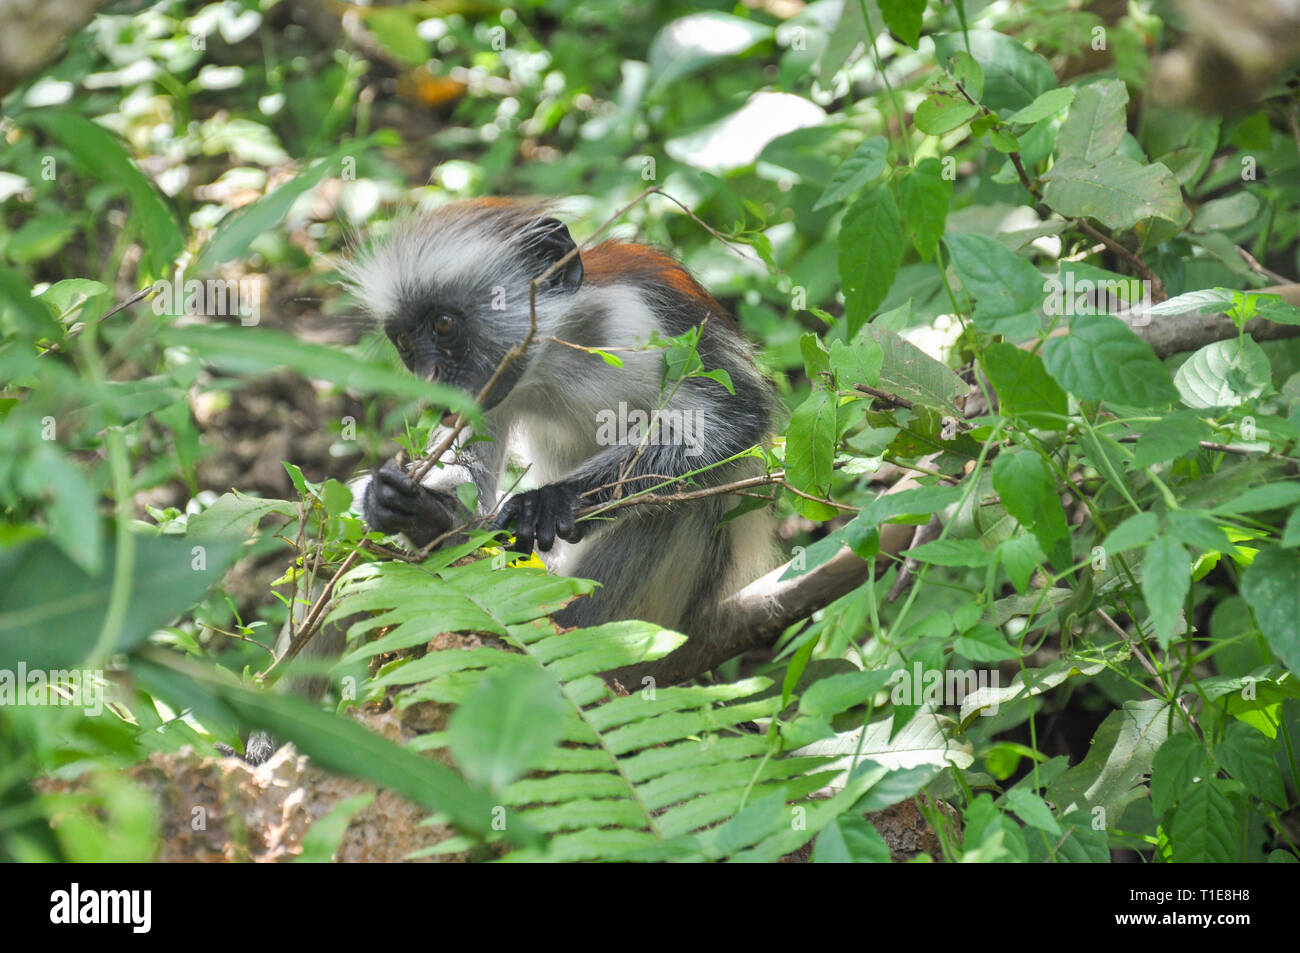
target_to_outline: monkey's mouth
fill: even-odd
[[[454,427],[458,420],[459,414],[449,411],[442,416],[441,421],[442,425],[448,427]]]

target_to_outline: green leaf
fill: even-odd
[[[673,83],[723,60],[739,56],[773,35],[773,28],[753,20],[715,11],[706,11],[691,14],[672,21],[662,28],[651,43],[648,61],[654,91],[660,91]]]
[[[1056,140],[1058,156],[1061,160],[1078,159],[1088,163],[1096,163],[1114,154],[1127,131],[1126,106],[1128,102],[1128,92],[1123,82],[1114,78],[1088,84],[1079,88],[1067,119]]]
[[[1075,88],[1069,87],[1057,87],[1041,94],[1030,104],[1006,117],[1006,121],[1020,123],[1031,124],[1058,114],[1073,102],[1076,94]]]
[[[906,551],[905,555],[921,562],[944,566],[965,567],[980,567],[989,565],[993,560],[994,554],[983,547],[980,541],[971,539],[941,539],[932,541]]]
[[[851,206],[845,216],[839,236],[839,270],[845,302],[849,334],[854,335],[869,319],[889,292],[901,262],[905,240],[899,211],[892,192],[887,186],[881,185],[870,190]]]
[[[1084,760],[1048,785],[1047,796],[1064,814],[1075,808],[1090,812],[1096,807],[1103,807],[1109,819],[1119,818],[1125,806],[1144,795],[1143,778],[1150,773],[1153,757],[1166,740],[1169,717],[1168,706],[1159,699],[1124,702],[1122,708],[1107,715],[1093,737]]]
[[[1065,571],[1072,563],[1069,531],[1065,513],[1050,471],[1038,454],[1027,452],[1002,452],[993,463],[992,474],[993,485],[1008,512],[1035,535],[1054,567],[1059,571]]]
[[[1033,535],[1023,534],[1004,539],[997,547],[997,556],[1018,592],[1022,593],[1026,591],[1034,570],[1046,559],[1038,540]]]
[[[917,49],[922,23],[922,18],[926,5],[926,0],[879,0],[879,7],[886,25],[905,43],[913,49]]]
[[[1235,809],[1225,790],[1226,783],[1217,778],[1210,777],[1193,784],[1176,809],[1169,833],[1174,862],[1183,863],[1228,863],[1238,860],[1238,823]]]
[[[865,507],[852,522],[874,528],[879,524],[906,515],[927,515],[940,511],[961,499],[962,491],[960,487],[950,486],[923,486],[894,493],[882,494]]]
[[[1128,230],[1144,219],[1156,217],[1172,222],[1178,222],[1185,211],[1178,183],[1169,170],[1159,163],[1144,165],[1120,153],[1094,162],[1073,158],[1064,158],[1041,177],[1045,183],[1044,200],[1063,216],[1095,219],[1111,229]]]
[[[1261,631],[1272,649],[1292,672],[1300,674],[1300,553],[1290,549],[1271,547],[1260,552],[1242,576],[1241,591],[1254,612]]]
[[[361,14],[368,29],[382,48],[397,60],[409,67],[420,66],[430,57],[429,44],[416,32],[420,20],[412,9],[400,7],[361,8]]]
[[[1177,458],[1198,449],[1201,441],[1208,441],[1213,435],[1210,427],[1203,421],[1192,415],[1184,413],[1175,413],[1167,416],[1148,427],[1138,440],[1134,450],[1134,467],[1143,468]]]
[[[943,176],[940,161],[932,156],[922,160],[902,178],[899,184],[899,194],[902,217],[914,246],[923,261],[929,261],[937,249],[938,241],[942,237],[949,208],[954,190],[954,183]]]
[[[379,361],[331,347],[302,341],[282,332],[261,328],[231,325],[168,327],[157,334],[163,345],[192,348],[200,359],[237,372],[254,373],[287,366],[306,377],[326,380],[367,393],[426,400],[433,404],[460,413],[477,414],[477,405],[472,397],[455,388],[426,382]]]
[[[1213,512],[1222,515],[1241,515],[1292,507],[1300,502],[1300,482],[1278,482],[1251,487],[1233,499],[1214,507]]]
[[[1192,218],[1190,228],[1197,231],[1220,231],[1238,228],[1251,222],[1260,212],[1260,200],[1250,192],[1243,191],[1227,197],[1206,202],[1198,208]]]
[[[1005,796],[1007,807],[1029,826],[1045,831],[1051,836],[1058,838],[1062,836],[1062,830],[1051,810],[1043,799],[1026,788],[1014,787]]]
[[[824,496],[830,493],[836,438],[836,406],[834,394],[824,390],[816,390],[793,413],[788,427],[785,459],[787,478],[793,486],[809,494]]]
[[[1213,342],[1199,349],[1180,366],[1174,377],[1174,383],[1186,405],[1199,409],[1209,409],[1235,407],[1260,395],[1271,383],[1271,365],[1262,348],[1250,337]]]
[[[961,126],[980,113],[979,107],[966,101],[955,92],[935,91],[917,107],[912,119],[917,129],[928,135],[941,136]]]
[[[1107,554],[1113,556],[1128,550],[1144,546],[1155,537],[1158,527],[1158,519],[1154,513],[1148,511],[1133,515],[1124,520],[1108,534],[1104,542],[1104,547]]]
[[[878,388],[916,403],[950,414],[960,414],[954,401],[957,396],[966,392],[968,386],[948,367],[891,331],[874,323],[862,326],[860,335],[874,340],[882,348],[883,356],[878,382]]]
[[[884,137],[876,136],[867,139],[846,159],[839,165],[822,195],[814,206],[814,212],[826,206],[838,204],[863,187],[879,178],[885,168],[885,161],[888,150],[888,142]]]
[[[335,805],[329,812],[312,823],[301,839],[301,853],[293,859],[295,863],[328,863],[332,861],[354,816],[375,801],[375,793],[363,793],[346,798]]]
[[[893,669],[850,672],[826,676],[813,683],[802,695],[799,701],[799,711],[804,715],[827,718],[866,703],[891,683],[895,675]]]
[[[1214,749],[1215,758],[1232,776],[1243,784],[1248,792],[1280,808],[1287,807],[1286,791],[1276,760],[1276,743],[1255,729],[1239,721],[1234,721],[1227,726],[1225,737]]]
[[[1167,648],[1171,639],[1182,631],[1182,610],[1191,585],[1191,565],[1189,556],[1182,543],[1170,535],[1160,535],[1148,546],[1143,564],[1142,592],[1151,614],[1157,638],[1162,649]]]
[[[340,145],[332,152],[265,196],[231,214],[221,221],[214,234],[199,254],[191,272],[203,275],[212,273],[218,264],[245,256],[254,239],[278,225],[298,198],[319,183],[329,172],[339,173],[343,157],[362,151],[367,147],[366,141],[349,141]]]
[[[832,342],[829,355],[837,386],[849,390],[858,382],[874,387],[878,382],[884,358],[883,348],[869,335],[860,333],[848,344],[838,340]]]
[[[92,577],[51,543],[41,541],[0,551],[0,669],[14,670],[21,659],[32,669],[70,668],[88,657],[97,640],[108,608],[116,565],[116,548],[105,545],[104,571]],[[113,651],[128,651],[198,601],[234,558],[238,548],[232,543],[215,541],[201,545],[173,536],[137,536],[125,618]]]
[[[538,767],[563,736],[565,707],[555,682],[539,669],[515,668],[489,676],[455,709],[448,723],[449,747],[456,764],[470,780],[499,793],[530,770]]]
[[[80,469],[49,442],[40,442],[17,472],[17,483],[29,498],[43,499],[47,493],[51,499],[45,509],[51,537],[69,558],[88,574],[97,575],[103,565],[103,536],[98,508],[99,494],[93,489]]]
[[[1044,276],[1030,263],[995,239],[979,234],[958,233],[949,235],[944,240],[950,252],[953,268],[976,303],[973,318],[977,326],[991,334],[1001,334],[1016,341],[1033,337],[1042,325],[1035,311],[1045,300]]]
[[[1157,751],[1152,763],[1151,783],[1152,809],[1157,819],[1161,817],[1178,802],[1197,780],[1205,777],[1211,772],[1204,748],[1192,735],[1184,733],[1170,736]]]
[[[1049,374],[1068,392],[1083,400],[1106,401],[1143,407],[1166,405],[1178,396],[1164,367],[1150,346],[1140,338],[1121,320],[1108,314],[1074,318],[1068,335],[1049,338],[1043,349],[1043,360]]]
[[[1064,429],[1064,421],[1037,416],[1040,412],[1064,417],[1069,409],[1067,396],[1049,375],[1040,357],[1009,342],[997,342],[986,348],[981,358],[981,364],[997,395],[1001,412],[1012,416],[1029,417],[1034,425],[1047,429]]]
[[[1050,65],[1044,58],[1030,51],[1020,42],[1006,35],[988,30],[970,30],[965,34],[953,33],[934,36],[935,55],[942,64],[955,54],[966,50],[969,40],[969,51],[984,72],[984,87],[980,100],[994,111],[1019,110],[1033,102],[1037,97],[1057,85],[1055,74]]]
[[[977,663],[1002,661],[1019,657],[1020,651],[1009,644],[1004,636],[998,629],[984,623],[980,623],[958,636],[954,642],[954,651]]]
[[[842,814],[825,826],[817,837],[811,859],[815,863],[889,863],[890,852],[882,837],[868,821],[861,817],[851,814]]]
[[[154,277],[164,277],[183,247],[183,235],[173,211],[127,153],[121,141],[103,127],[69,111],[46,108],[23,113],[23,119],[60,141],[72,154],[85,171],[112,187],[125,189],[130,201],[134,220],[138,224],[147,272]]]

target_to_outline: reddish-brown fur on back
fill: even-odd
[[[734,323],[730,315],[686,270],[681,264],[670,256],[647,246],[610,239],[582,254],[585,281],[596,285],[616,283],[634,283],[644,287],[657,285],[689,300],[703,312],[700,317],[719,317],[730,323]]]

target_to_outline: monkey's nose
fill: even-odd
[[[428,374],[427,379],[432,382],[437,382],[442,377],[442,370],[439,365],[435,365]]]

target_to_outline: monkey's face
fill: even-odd
[[[428,291],[413,294],[401,303],[396,311],[385,323],[385,331],[406,368],[422,379],[446,385],[476,396],[512,342],[483,339],[482,325],[467,302],[449,300],[448,295]],[[489,406],[505,395],[495,388]]]
[[[582,285],[583,265],[568,229],[537,206],[495,200],[450,203],[400,231],[344,269],[354,293],[382,322],[386,333],[406,367],[420,377],[477,396],[510,349],[528,336],[531,321],[530,288],[537,278],[536,309],[541,336],[549,319],[572,305],[568,300]],[[533,354],[512,363],[483,402],[486,410],[503,401],[526,371]]]

